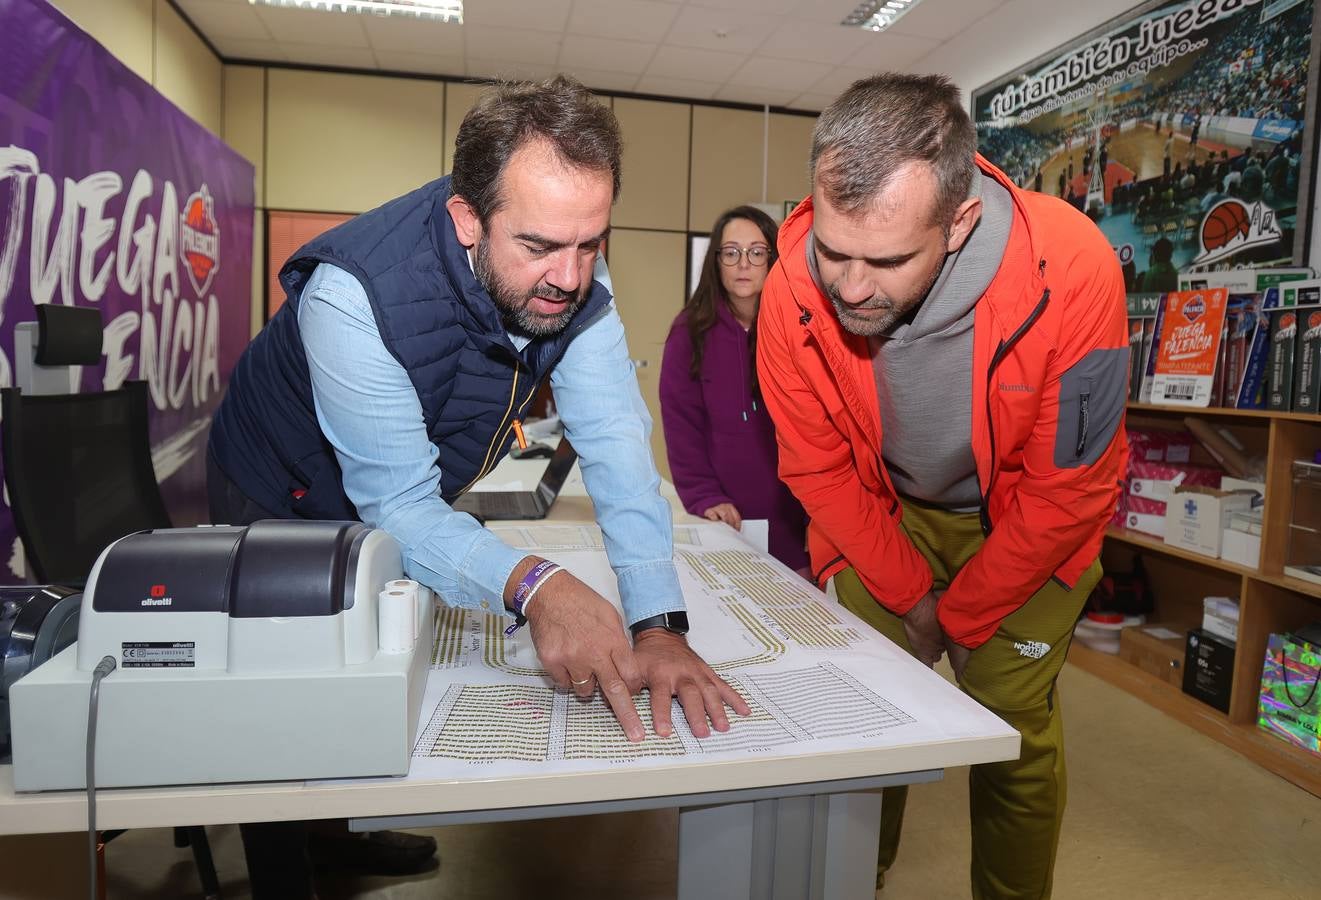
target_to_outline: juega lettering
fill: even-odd
[[[1019,82],[1008,85],[990,100],[990,115],[995,119],[1006,118],[1027,107],[1041,102],[1125,65],[1131,60],[1140,59],[1178,42],[1192,33],[1239,12],[1248,7],[1258,5],[1262,0],[1191,0],[1165,14],[1139,20],[1135,33],[1104,35]]]
[[[180,252],[202,252],[216,259],[217,237],[181,227],[177,187],[169,179],[160,183],[159,199],[152,175],[141,168],[134,174],[117,220],[106,215],[107,205],[122,192],[123,182],[118,171],[95,172],[78,180],[63,178],[62,197],[53,177],[41,171],[36,154],[19,146],[0,147],[0,197],[8,188],[9,201],[6,219],[0,221],[0,322],[15,284],[19,250],[26,236],[29,247],[28,287],[33,304],[56,302],[73,306],[76,300],[100,303],[113,276],[124,295],[139,295],[142,309],[123,311],[105,327],[105,390],[117,389],[135,368],[131,340],[138,333],[137,376],[147,381],[154,405],[159,409],[181,409],[186,400],[199,406],[220,389],[218,357],[219,303],[214,293],[192,299],[180,296]],[[0,377],[10,383],[10,361],[0,353]],[[179,246],[183,229],[188,246]]]

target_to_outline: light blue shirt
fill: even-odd
[[[505,613],[503,590],[515,566],[529,554],[511,547],[469,515],[453,510],[439,495],[442,461],[426,430],[420,400],[404,368],[383,346],[365,290],[353,275],[329,264],[320,264],[312,274],[299,301],[298,320],[309,368],[318,423],[337,454],[345,492],[366,525],[384,529],[400,543],[406,576],[432,587],[448,604]],[[579,454],[584,484],[593,502],[628,623],[684,607],[673,559],[670,505],[659,495],[659,478],[650,450],[651,420],[639,390],[619,315],[612,300],[605,312],[571,341],[549,379],[566,435]],[[612,288],[604,262],[598,257],[594,279]]]

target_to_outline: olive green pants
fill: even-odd
[[[1021,732],[1021,752],[1018,760],[971,766],[969,778],[972,843],[971,884],[975,900],[1049,898],[1066,793],[1066,775],[1061,717],[1055,679],[1065,658],[1074,625],[1101,572],[1099,560],[1093,563],[1072,590],[1051,579],[1003,622],[990,639],[971,653],[960,686],[967,694]],[[902,527],[933,569],[935,591],[944,590],[984,542],[978,515],[952,512],[905,501]],[[902,621],[875,601],[851,568],[834,577],[839,602],[911,654]],[[907,793],[906,786],[884,790],[877,874],[878,889],[897,854]]]

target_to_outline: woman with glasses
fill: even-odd
[[[776,442],[772,422],[762,403],[756,380],[755,354],[757,310],[764,281],[776,257],[776,223],[755,207],[741,206],[723,213],[715,223],[697,288],[673,324],[665,345],[660,382],[660,401],[670,469],[678,493],[688,512],[740,529],[743,519],[769,519],[769,550],[780,562],[807,575],[808,558],[804,548],[806,517],[799,503],[778,479]]]

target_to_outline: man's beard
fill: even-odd
[[[576,292],[568,292],[544,283],[538,285],[529,291],[521,291],[507,285],[495,270],[491,260],[488,240],[484,235],[479,241],[474,253],[474,275],[493,301],[501,317],[504,327],[511,333],[534,338],[554,335],[564,330],[585,301],[591,286],[590,280]],[[566,303],[565,307],[557,313],[544,315],[531,307],[531,300],[538,297]]]
[[[918,293],[908,300],[897,300],[878,293],[860,305],[850,305],[844,302],[839,293],[837,283],[826,286],[826,294],[831,300],[841,325],[847,331],[858,336],[873,337],[888,335],[900,321],[917,309],[926,297],[942,271],[943,261],[935,267]],[[860,310],[884,310],[882,315],[859,315]]]

